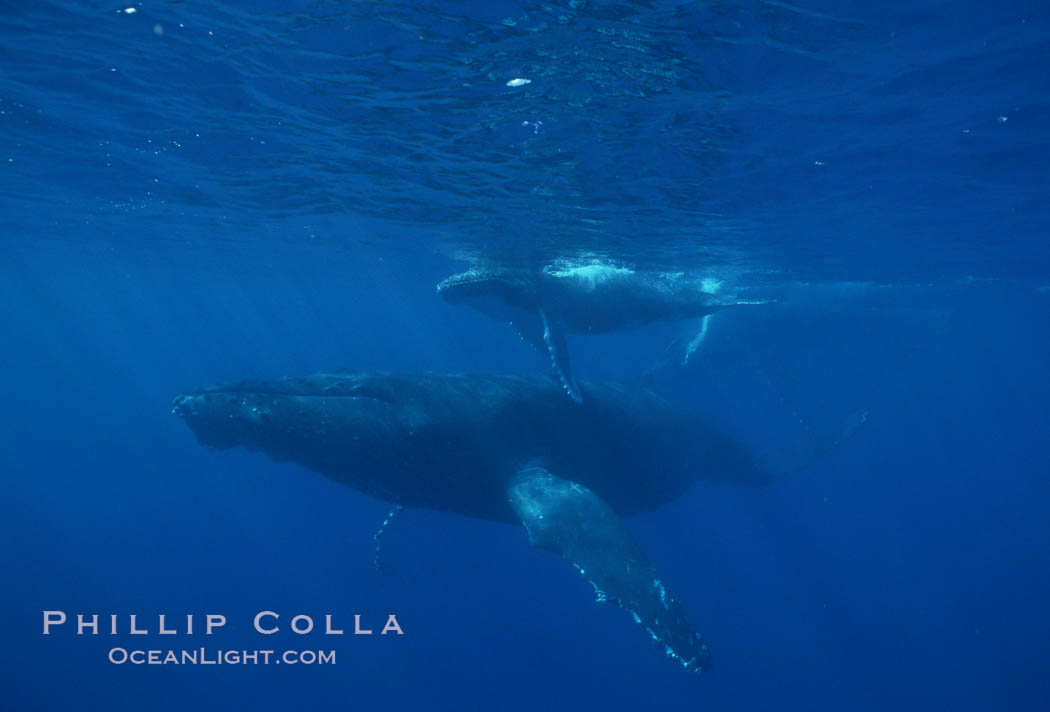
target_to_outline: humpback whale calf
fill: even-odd
[[[560,554],[594,586],[599,601],[615,600],[687,671],[704,670],[712,664],[709,649],[625,526],[621,516],[656,508],[680,496],[696,479],[761,484],[794,467],[756,454],[651,390],[627,385],[580,383],[587,400],[578,405],[566,399],[554,379],[536,375],[484,374],[401,374],[336,370],[302,378],[242,382],[193,390],[177,397],[172,410],[185,420],[201,444],[222,450],[238,446],[267,453],[278,461],[292,461],[360,491],[401,506],[444,510],[483,519],[524,524],[531,544]],[[806,457],[838,441],[834,438],[809,448]]]
[[[474,268],[447,278],[437,285],[437,292],[449,302],[468,304],[490,316],[508,321],[525,341],[549,355],[552,365],[569,397],[582,403],[582,394],[571,367],[565,336],[566,331],[595,334],[642,326],[648,323],[705,316],[701,333],[706,333],[708,316],[724,307],[760,303],[742,301],[718,293],[720,281],[682,273],[637,271],[600,263],[570,266],[549,265],[538,271]]]

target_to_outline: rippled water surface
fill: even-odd
[[[261,225],[287,219],[286,240],[320,239],[340,248],[375,239],[395,239],[407,247],[526,262],[595,253],[631,264],[726,265],[820,279],[870,279],[894,282],[974,276],[1037,279],[1046,272],[1047,79],[1043,71],[1050,19],[1041,5],[927,2],[886,7],[841,1],[802,6],[779,2],[499,3],[330,2],[251,4],[149,3],[122,8],[93,4],[29,3],[5,15],[0,125],[4,132],[4,199],[17,224],[68,232],[70,216],[93,221],[117,241],[208,240],[219,223],[225,238],[252,244]],[[160,236],[105,227],[156,220]]]

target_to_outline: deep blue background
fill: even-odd
[[[382,709],[690,708],[765,709],[1043,709],[1050,701],[1049,557],[1050,353],[1047,13],[1041,4],[924,2],[888,10],[855,3],[630,4],[402,3],[145,4],[129,15],[118,5],[35,3],[8,11],[0,22],[0,371],[5,374],[0,449],[4,633],[0,650],[0,700],[4,709],[290,707]],[[677,501],[628,523],[714,648],[715,669],[695,678],[667,663],[619,609],[595,605],[590,587],[554,556],[531,548],[521,529],[425,511],[403,511],[383,539],[390,576],[372,570],[372,536],[388,507],[311,473],[236,450],[222,455],[202,449],[168,409],[176,392],[205,383],[335,368],[538,371],[544,364],[503,325],[441,302],[433,286],[472,254],[528,262],[596,255],[638,267],[701,269],[779,299],[776,308],[716,318],[699,367],[677,395],[748,438],[791,439],[785,400],[818,419],[866,406],[871,420],[856,436],[799,474],[764,489],[699,484]],[[40,636],[42,609],[92,613],[225,613],[231,622],[209,647],[337,647],[336,667],[112,667],[105,652],[129,638]],[[408,634],[401,639],[261,639],[250,631],[250,616],[262,609],[344,618],[396,611]],[[583,378],[628,378],[657,359],[676,326],[571,341]]]

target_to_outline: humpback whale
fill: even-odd
[[[396,506],[430,508],[490,520],[523,524],[532,545],[560,554],[594,586],[598,600],[617,601],[685,670],[705,670],[712,664],[708,647],[628,530],[621,517],[658,507],[680,496],[696,479],[762,484],[795,467],[755,453],[648,388],[618,384],[579,383],[586,398],[581,405],[568,401],[553,378],[536,375],[428,373],[410,374],[336,370],[301,378],[239,382],[194,390],[176,397],[172,411],[186,421],[201,444],[221,450],[239,446],[267,453],[278,461],[292,461]],[[812,453],[834,443],[813,444]]]
[[[600,263],[579,265],[549,265],[537,271],[476,268],[448,277],[437,285],[437,292],[449,302],[469,304],[489,316],[508,321],[524,340],[548,354],[553,368],[570,398],[582,403],[582,393],[572,370],[565,335],[566,331],[593,334],[643,326],[647,323],[705,316],[701,333],[706,333],[708,316],[725,307],[761,303],[744,301],[718,293],[720,281],[682,273],[637,271]]]

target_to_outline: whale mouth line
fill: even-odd
[[[509,280],[496,277],[477,277],[479,278],[465,279],[454,282],[443,282],[437,286],[439,294],[447,295],[450,291],[454,292],[458,290],[477,288],[485,286],[509,288],[511,284]]]
[[[263,389],[237,389],[207,390],[191,392],[179,395],[175,398],[174,405],[178,407],[184,405],[190,401],[198,399],[206,402],[215,398],[258,397],[350,399],[382,402],[392,405],[396,405],[395,401],[388,395],[380,393],[358,392],[341,391],[338,387],[329,386],[319,391],[276,389],[269,390]]]
[[[501,292],[507,290],[511,290],[523,282],[509,275],[471,270],[448,277],[437,284],[437,292],[447,298],[457,296],[467,296],[481,294],[478,290],[497,290]]]

